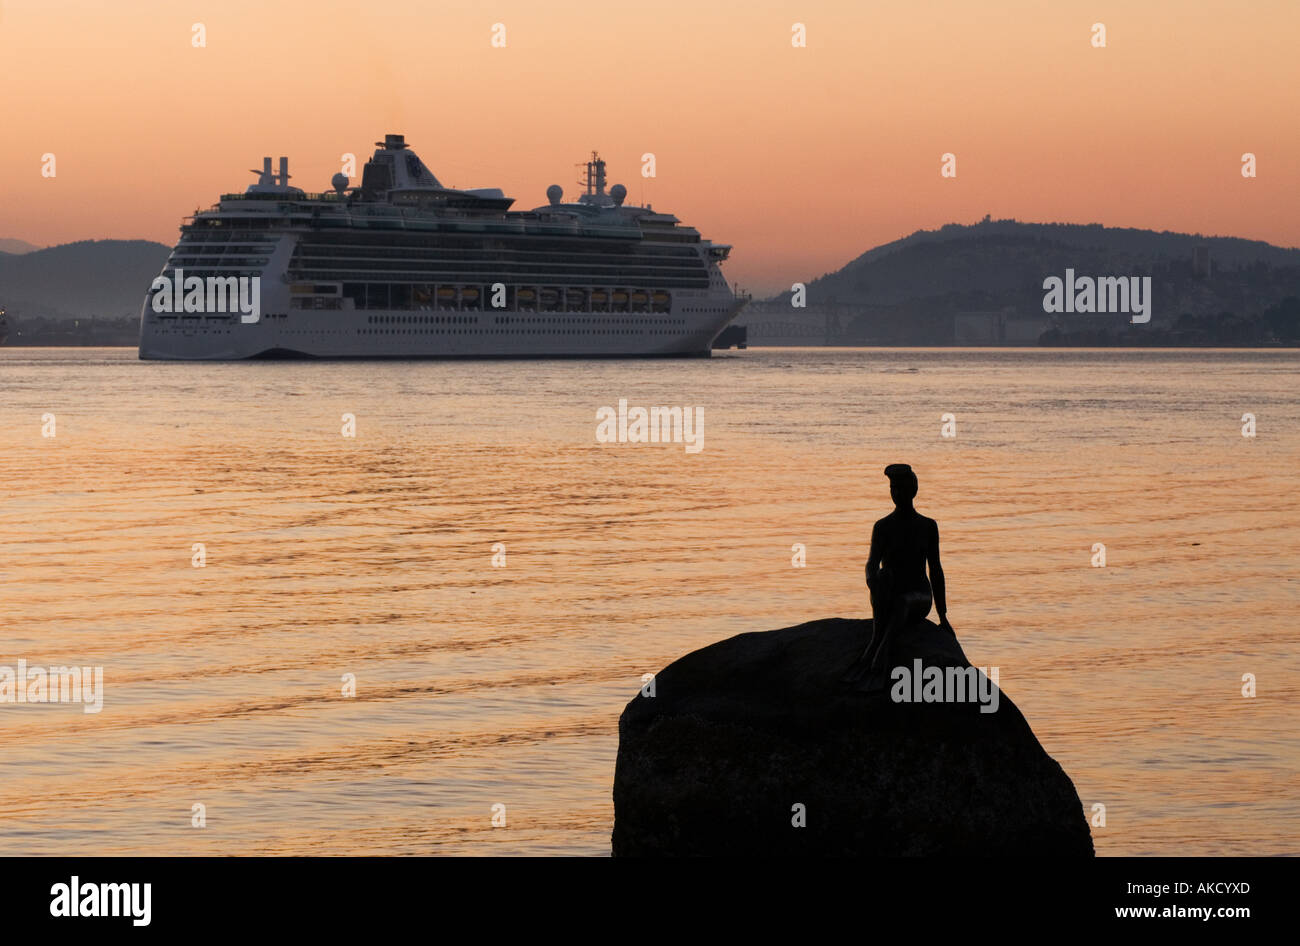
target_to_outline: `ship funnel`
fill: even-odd
[[[254,170],[250,172],[258,175],[258,182],[247,189],[247,193],[302,193],[299,189],[290,187],[288,183],[290,176],[288,168],[288,158],[281,156],[279,160],[279,170],[277,174],[273,169],[273,161],[271,157],[263,157],[261,171]]]

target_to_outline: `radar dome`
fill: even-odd
[[[341,194],[345,190],[349,183],[349,177],[341,172],[335,174],[331,180],[331,184],[335,191]]]
[[[627,190],[625,186],[621,184],[615,184],[610,191],[610,196],[616,205],[621,206],[626,198]]]
[[[563,194],[562,188],[558,185],[552,185],[547,188],[546,195],[548,200],[551,205],[558,205],[561,201]]]

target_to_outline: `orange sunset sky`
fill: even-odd
[[[145,238],[173,244],[181,217],[251,183],[262,155],[289,155],[294,185],[324,191],[346,151],[364,160],[384,133],[402,133],[444,183],[459,187],[500,186],[524,208],[542,204],[552,182],[576,195],[577,164],[598,148],[633,202],[649,202],[735,247],[726,274],[744,288],[767,293],[836,269],[863,251],[916,230],[984,217],[1102,224],[1230,235],[1300,246],[1300,2],[1187,0],[950,2],[939,0],[655,0],[651,2],[339,0],[123,0],[119,3],[0,0],[0,235],[46,245],[92,238]],[[957,155],[957,179],[939,176],[943,152]],[[1258,179],[1240,175],[1242,153],[1257,154]],[[655,153],[657,177],[642,179],[640,155]],[[791,46],[793,23],[806,24],[807,48]],[[1106,24],[1106,49],[1089,43],[1095,22]],[[56,155],[56,178],[40,175],[44,153]],[[505,49],[490,45],[496,23],[505,24]],[[206,27],[206,48],[192,46],[194,23]]]

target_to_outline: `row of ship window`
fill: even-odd
[[[359,234],[354,231],[332,233],[327,231],[304,234],[300,239],[301,245],[313,248],[328,246],[352,246],[378,249],[435,248],[480,248],[484,250],[508,250],[516,247],[530,251],[566,251],[574,238],[570,233],[520,233],[512,228],[493,231],[449,231],[446,236],[414,236],[408,230],[398,234],[379,233]],[[279,230],[285,225],[286,220],[265,217],[243,220],[206,218],[201,227],[198,223],[182,226],[183,242],[248,242],[263,239],[258,231]],[[678,248],[661,244],[697,244],[702,241],[698,232],[676,234],[671,228],[643,228],[641,249],[660,249],[670,252]],[[607,239],[603,233],[594,233],[581,238],[591,242]],[[622,241],[622,231],[606,231],[618,233]]]
[[[339,279],[387,277],[400,278],[409,270],[420,278],[429,278],[427,267],[430,263],[446,261],[414,261],[416,266],[398,265],[404,261],[391,258],[371,261],[348,260],[348,266],[331,268],[322,265],[320,260],[294,258],[294,272],[310,273],[312,278]],[[464,277],[474,272],[484,278],[499,277],[521,280],[525,278],[566,280],[585,277],[597,267],[577,262],[509,265],[495,261],[491,263],[455,265],[456,271]],[[669,288],[694,287],[707,279],[698,263],[687,266],[630,266],[625,263],[604,265],[600,278],[618,282],[640,280],[659,282]],[[267,257],[235,256],[216,254],[177,253],[169,261],[169,266],[188,270],[211,269],[215,274],[230,275],[230,270],[248,270],[253,274],[260,274],[269,261]],[[448,263],[434,278],[445,277],[453,264]]]
[[[370,324],[399,325],[422,324],[477,324],[479,320],[477,316],[430,316],[419,315],[415,316],[368,316],[366,321]],[[494,317],[494,324],[512,324],[517,323],[530,325],[547,324],[562,324],[585,325],[594,324],[596,320],[588,318],[548,318],[530,317],[524,318],[505,315]],[[670,325],[685,325],[685,319],[641,318],[619,320],[621,325],[633,324]]]
[[[532,328],[522,327],[500,328],[449,328],[420,327],[387,329],[377,328],[355,330],[358,335],[402,335],[435,333],[440,334],[545,334],[549,335],[606,334],[655,334],[676,335],[680,334],[680,330],[665,328],[584,327],[574,328]],[[312,329],[302,329],[300,333],[312,332]]]
[[[668,313],[672,307],[672,294],[665,289],[617,288],[596,288],[508,286],[500,296],[491,286],[394,283],[361,283],[343,282],[340,297],[350,299],[357,310],[458,311],[609,313]],[[298,308],[326,308],[334,305],[300,302],[293,305]],[[297,297],[302,299],[323,297],[318,286],[317,294]],[[338,298],[327,294],[323,298]]]

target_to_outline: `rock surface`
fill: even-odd
[[[612,839],[614,856],[789,855],[1093,856],[1094,850],[1082,805],[1070,778],[1042,748],[1021,713],[1002,692],[995,712],[982,712],[978,702],[895,702],[889,688],[863,693],[842,680],[872,633],[869,620],[829,619],[773,631],[742,634],[687,654],[655,676],[653,698],[637,694],[622,713],[614,786],[615,822]],[[955,636],[926,621],[909,628],[894,645],[890,666],[970,667]],[[806,826],[794,826],[800,804]]]

